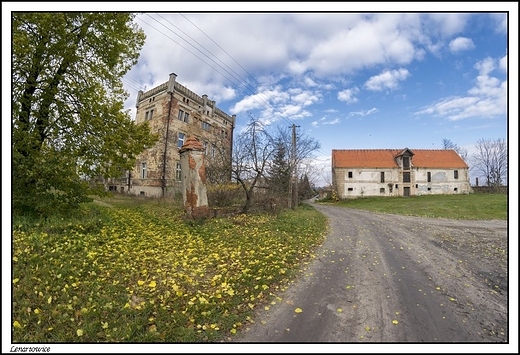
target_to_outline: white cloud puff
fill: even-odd
[[[470,38],[462,37],[457,37],[456,39],[452,40],[449,44],[449,48],[452,53],[458,53],[464,51],[470,50],[475,48],[475,46],[473,42]]]

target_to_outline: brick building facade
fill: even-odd
[[[203,144],[206,156],[216,158],[223,152],[228,156],[232,154],[233,134],[236,116],[230,116],[217,107],[214,101],[208,99],[207,95],[199,96],[176,81],[176,74],[171,73],[167,82],[145,92],[139,91],[137,98],[135,123],[139,124],[148,121],[152,132],[159,135],[159,140],[153,147],[146,150],[139,155],[133,170],[125,172],[123,177],[119,179],[112,179],[108,184],[108,189],[134,195],[157,197],[170,197],[181,190],[181,167],[179,150],[189,136],[194,136]]]

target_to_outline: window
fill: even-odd
[[[427,182],[431,182],[431,172],[427,172]]]
[[[410,158],[408,157],[403,157],[403,168],[405,169],[409,169],[410,167]]]
[[[353,176],[353,175],[352,171],[349,171],[348,174],[348,178],[352,178]]]
[[[385,193],[385,188],[380,188],[380,193],[383,194]]]
[[[145,196],[145,192],[144,191],[140,191],[140,196]]]
[[[458,179],[458,170],[454,170],[454,179]]]
[[[208,122],[204,121],[202,123],[202,128],[205,130],[209,131],[211,129],[211,125]]]
[[[348,188],[348,191],[353,191],[353,188]]]
[[[395,188],[398,188],[398,184],[395,184]]]
[[[207,155],[208,151],[208,142],[204,142],[203,144],[204,150],[204,154]]]
[[[179,181],[181,180],[181,163],[179,162],[177,162],[176,167],[176,180]]]
[[[457,192],[458,190],[458,188],[454,188],[454,191]]]
[[[417,184],[414,186],[417,188],[419,188],[419,185]]]
[[[141,179],[146,179],[147,175],[147,169],[146,162],[142,162],[141,165]]]
[[[179,132],[178,135],[178,147],[179,149],[183,146],[185,138],[185,134]]]
[[[215,157],[216,153],[216,147],[213,143],[212,145],[211,156],[214,157]]]
[[[382,172],[380,174],[380,182],[383,183],[385,182],[385,174],[386,173]]]
[[[151,120],[153,116],[153,112],[154,110],[152,109],[145,112],[145,120]]]
[[[410,182],[410,172],[403,172],[403,182]]]
[[[431,191],[431,188],[429,187],[426,189],[429,191]]]
[[[189,119],[189,113],[179,109],[178,119],[184,122],[188,123]]]

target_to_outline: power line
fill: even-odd
[[[225,65],[239,77],[239,78],[232,74],[213,59],[203,52],[181,36],[160,22],[155,18],[147,14],[153,21],[157,22],[180,38],[221,68],[239,82],[238,83],[221,72],[199,56],[157,28],[141,18],[138,19],[142,21],[190,53],[207,65],[216,72],[231,82],[238,85],[239,87],[244,86],[252,94],[251,98],[263,106],[279,113],[281,118],[285,120],[290,124],[294,124],[294,121],[288,118],[279,110],[257,95],[262,95],[262,93],[256,93],[251,85],[235,71],[225,63],[220,61]],[[200,31],[209,38],[220,48],[223,48],[220,46],[199,28],[194,26]],[[242,68],[243,68],[238,62],[225,51],[223,50],[226,54]],[[254,81],[259,85],[261,84],[253,77]],[[191,40],[192,38],[185,33],[182,29],[181,32],[187,35]],[[165,20],[177,29],[178,27]],[[204,48],[201,44],[194,40],[199,45]],[[274,99],[270,94],[269,96],[274,100]],[[248,86],[252,87],[253,89],[248,88]],[[259,99],[263,101],[264,103],[260,102]],[[190,20],[189,22],[194,25]],[[251,77],[253,76],[248,73]]]
[[[223,48],[215,41],[201,29],[197,26],[185,16],[181,13],[179,14],[182,16],[189,22],[209,39],[219,48],[230,58],[251,77],[256,84],[260,87],[263,85],[257,81],[252,74],[251,74],[235,59]],[[285,117],[281,111],[278,112],[280,113],[282,118],[284,119],[289,123],[294,124],[294,121],[290,119]],[[272,100],[276,99],[269,94],[268,95]],[[272,107],[268,102],[268,105],[276,111],[277,111],[276,108]]]

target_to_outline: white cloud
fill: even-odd
[[[327,109],[323,112],[330,113],[338,113],[339,111],[340,110],[332,109]]]
[[[377,91],[381,91],[385,89],[394,89],[398,87],[399,82],[407,79],[411,75],[407,69],[402,68],[400,69],[391,71],[387,70],[380,74],[376,76],[371,77],[364,85],[368,90]]]
[[[350,103],[354,103],[358,101],[358,100],[355,96],[359,91],[360,90],[356,87],[355,87],[351,89],[346,89],[339,92],[338,91],[337,97],[339,101],[343,101],[350,104]]]
[[[378,112],[378,110],[377,108],[373,108],[365,111],[354,111],[349,113],[349,116],[365,116]]]
[[[496,27],[495,31],[498,33],[505,34],[507,33],[508,26],[507,19],[507,14],[503,13],[493,13],[489,15],[495,23]]]
[[[475,48],[473,41],[469,38],[461,37],[457,37],[456,39],[452,40],[449,44],[449,48],[452,53],[457,53]]]
[[[317,127],[321,125],[335,125],[341,122],[342,121],[338,118],[334,118],[330,119],[327,117],[322,117],[321,119],[314,121],[310,124],[314,127]]]
[[[507,55],[503,57],[499,60],[499,65],[500,69],[507,73],[507,63],[508,57]]]
[[[490,118],[506,114],[507,110],[507,82],[488,75],[496,69],[495,59],[490,58],[486,58],[476,63],[474,68],[478,70],[479,74],[475,79],[475,85],[467,91],[468,96],[462,97],[450,97],[442,99],[436,103],[432,104],[417,112],[417,114],[426,114],[438,117],[443,117],[453,121],[467,118],[476,117]],[[499,60],[500,64],[503,58]]]

